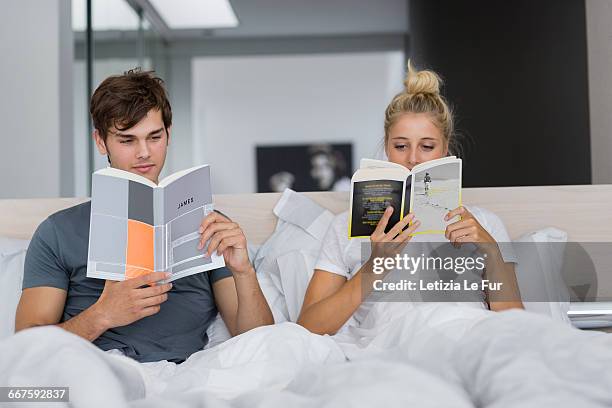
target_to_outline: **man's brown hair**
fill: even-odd
[[[110,128],[114,128],[121,131],[131,128],[143,119],[151,109],[160,110],[166,131],[172,124],[172,112],[163,80],[155,75],[154,71],[144,71],[137,68],[128,71],[121,75],[110,76],[99,85],[92,96],[90,104],[90,112],[93,122],[94,128],[98,130],[102,138],[105,142]]]

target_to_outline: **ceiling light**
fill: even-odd
[[[92,3],[92,16],[93,30],[97,31],[120,30],[124,31],[129,30],[137,30],[139,20],[138,16],[129,4],[124,0],[94,0]],[[74,31],[86,31],[86,0],[72,0],[72,26]]]
[[[232,7],[228,0],[148,0],[171,29],[188,29],[217,28],[236,27],[239,23]]]

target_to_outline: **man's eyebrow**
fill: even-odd
[[[127,138],[134,138],[135,136],[136,135],[128,134],[123,134],[118,132],[114,132],[114,135],[118,137]]]
[[[134,138],[137,136],[130,134],[125,134],[121,133],[118,131],[114,132],[114,133],[117,137],[128,138]],[[162,132],[164,129],[164,127],[157,129],[152,131],[148,133],[149,136],[152,135]]]

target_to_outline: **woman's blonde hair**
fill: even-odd
[[[410,61],[408,61],[406,77],[404,81],[404,91],[396,95],[392,100],[386,109],[384,126],[385,134],[384,141],[386,149],[389,136],[389,130],[402,115],[412,113],[423,113],[429,115],[433,124],[440,130],[450,151],[455,152],[454,122],[452,110],[450,109],[446,100],[440,93],[440,88],[443,82],[441,78],[434,72],[430,70],[416,70],[412,65]]]

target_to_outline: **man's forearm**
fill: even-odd
[[[62,323],[56,325],[89,341],[94,341],[109,328],[104,324],[102,316],[97,310],[95,304],[87,309],[70,319]]]
[[[234,276],[238,302],[235,328],[237,333],[234,334],[240,334],[259,326],[274,324],[274,319],[268,304],[259,285],[254,268],[248,273]]]

